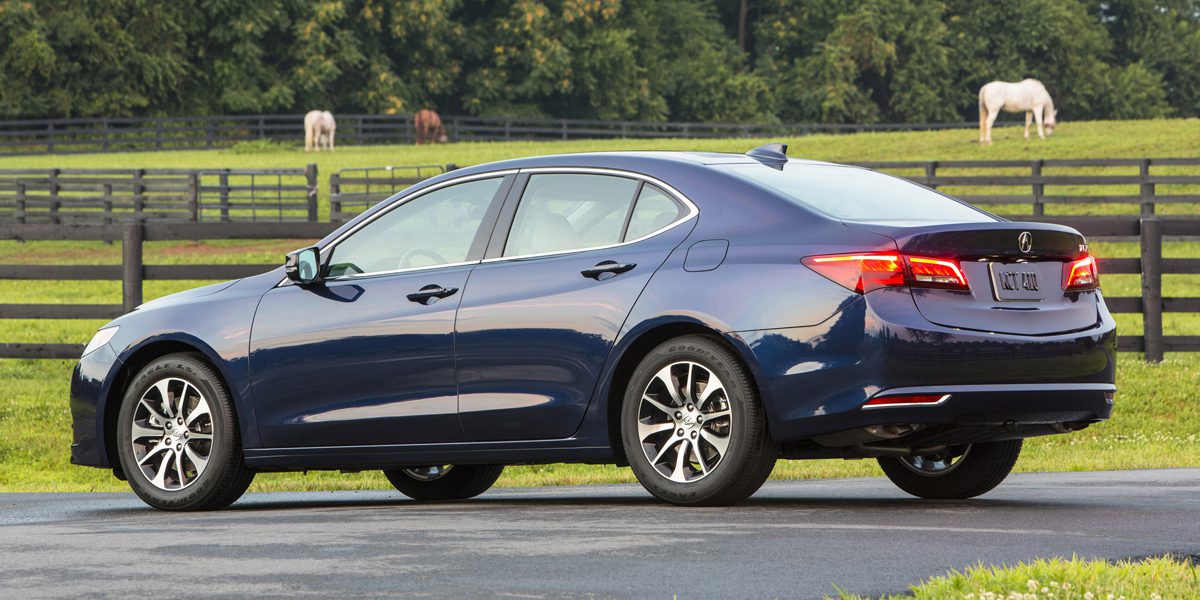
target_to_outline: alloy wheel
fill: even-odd
[[[936,454],[922,455],[915,455],[900,457],[900,463],[917,474],[927,476],[939,476],[947,474],[959,466],[970,452],[971,446],[956,448],[948,448]]]
[[[421,467],[407,468],[401,470],[405,475],[419,481],[432,481],[440,479],[447,475],[453,469],[453,465],[433,465]]]
[[[133,455],[144,477],[156,488],[167,491],[177,491],[187,488],[199,479],[207,467],[214,450],[213,423],[209,403],[196,386],[179,377],[167,377],[157,381],[146,390],[135,408],[131,426]]]
[[[641,397],[638,414],[637,435],[647,460],[661,476],[677,483],[689,483],[705,478],[717,468],[727,453],[734,417],[732,407],[723,384],[711,370],[696,362],[680,361],[664,367],[651,378]]]

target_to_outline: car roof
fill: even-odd
[[[755,164],[761,162],[752,157],[744,154],[690,151],[623,151],[619,152],[590,152],[546,155],[511,159],[472,166],[453,172],[454,177],[481,172],[514,169],[552,167],[609,168],[646,173],[646,169],[656,164],[662,166],[714,166],[734,164]],[[841,166],[834,163],[804,159],[790,158],[789,163],[835,166]]]

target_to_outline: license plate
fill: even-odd
[[[999,301],[1039,301],[1045,297],[1045,286],[1054,282],[1045,281],[1043,273],[1034,264],[1026,263],[990,263],[989,267],[995,299]]]

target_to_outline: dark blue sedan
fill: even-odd
[[[1081,234],[1065,226],[1011,222],[910,182],[855,167],[786,158],[786,146],[773,144],[742,154],[635,152],[547,156],[480,165],[429,179],[372,208],[269,273],[183,292],[145,304],[99,330],[73,372],[73,463],[110,469],[152,507],[181,510],[222,508],[242,495],[256,472],[381,469],[400,492],[419,500],[459,500],[480,494],[495,482],[505,465],[570,462],[628,465],[650,494],[676,504],[717,505],[741,501],[759,489],[778,459],[875,458],[900,489],[924,498],[968,498],[995,488],[1013,468],[1024,438],[1077,431],[1109,417],[1115,392],[1115,326],[1099,292],[1096,265]]]

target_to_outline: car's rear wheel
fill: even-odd
[[[1019,456],[1023,440],[1011,440],[949,447],[937,453],[899,457],[882,457],[877,460],[889,479],[905,492],[925,499],[964,499],[979,496],[995,488],[1009,475]]]
[[[769,475],[778,456],[778,447],[767,433],[766,418],[750,376],[733,352],[716,340],[703,336],[685,336],[663,343],[648,354],[633,373],[622,406],[622,438],[627,459],[638,481],[655,497],[680,505],[725,505],[742,501],[759,489]]]
[[[495,483],[503,471],[503,465],[430,465],[430,466],[389,469],[383,471],[388,479],[399,492],[415,500],[424,501],[441,501],[469,499],[485,492]]]
[[[124,396],[118,418],[118,455],[122,469],[133,491],[149,505],[163,510],[208,510],[222,508],[237,500],[251,484],[255,473],[244,464],[236,415],[231,399],[219,375],[201,358],[192,354],[172,354],[151,362],[134,377]]]

